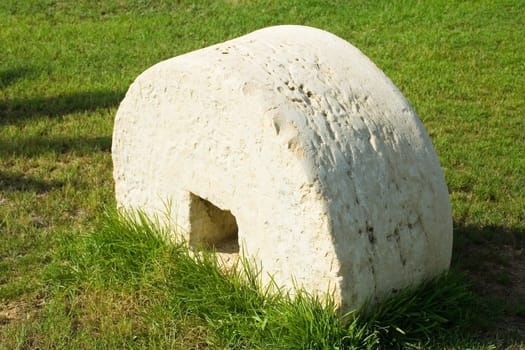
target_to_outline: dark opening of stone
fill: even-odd
[[[235,218],[229,210],[224,210],[219,208],[212,203],[190,192],[190,211],[189,215],[190,227],[190,233],[189,244],[195,248],[213,249],[219,253],[239,253],[238,234],[238,226]]]

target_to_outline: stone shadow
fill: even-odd
[[[464,273],[471,284],[474,292],[486,301],[490,312],[490,316],[497,320],[495,325],[491,325],[484,336],[488,338],[500,338],[510,344],[514,342],[525,342],[525,230],[494,225],[480,226],[455,223],[454,232],[454,243],[452,265],[452,269]]]
[[[495,259],[498,251],[502,249],[514,249],[518,251],[525,249],[525,229],[515,229],[503,226],[494,225],[478,226],[454,222],[454,242],[452,266],[459,268],[466,268],[470,267],[475,268],[482,262],[480,254],[484,249],[480,248],[486,248]]]

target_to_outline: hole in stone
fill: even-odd
[[[223,210],[207,200],[200,197],[190,192],[190,210],[189,214],[190,230],[189,244],[194,248],[213,249],[218,253],[225,253],[230,254],[239,253],[238,232],[238,226],[235,218],[229,210]]]

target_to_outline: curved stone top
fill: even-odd
[[[161,213],[172,202],[171,216],[187,235],[192,233],[191,196],[196,196],[232,213],[237,221],[239,238],[246,254],[255,257],[280,285],[292,286],[292,278],[312,292],[326,292],[329,288],[344,308],[361,305],[363,301],[433,276],[448,268],[451,256],[452,234],[451,210],[446,184],[432,144],[416,114],[396,87],[370,60],[351,44],[325,31],[308,27],[287,25],[266,28],[235,39],[160,62],[142,73],[131,86],[116,115],[113,143],[114,172],[117,201],[123,207],[141,208],[151,213]]]

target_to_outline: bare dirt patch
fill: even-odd
[[[14,321],[25,320],[29,320],[33,318],[38,311],[42,308],[46,301],[39,295],[35,295],[27,299],[4,301],[0,301],[0,328],[9,324]]]

